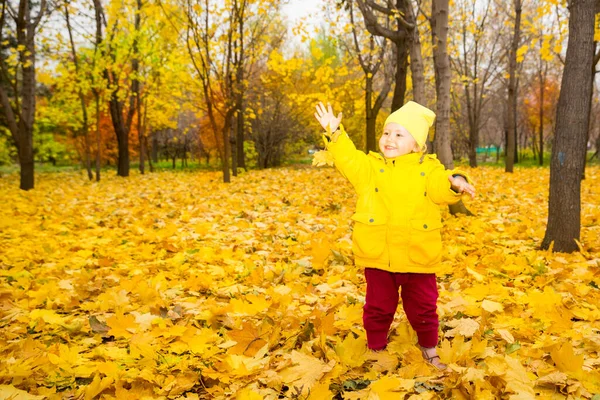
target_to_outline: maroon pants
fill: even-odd
[[[403,307],[409,322],[417,334],[419,344],[424,347],[437,347],[439,322],[436,307],[438,292],[435,274],[413,273],[395,273],[372,268],[365,268],[365,275],[367,284],[366,303],[364,307],[363,321],[367,336],[368,347],[375,350],[384,349],[387,344],[387,335],[398,305],[400,286]]]

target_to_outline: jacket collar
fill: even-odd
[[[385,164],[394,166],[401,165],[410,165],[419,164],[423,162],[424,157],[424,153],[411,153],[398,157],[390,159],[386,159],[382,154],[371,151],[369,155],[385,163]]]

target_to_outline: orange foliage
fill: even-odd
[[[560,84],[554,77],[548,76],[544,85],[543,104],[544,122],[545,132],[553,126],[555,118],[555,109],[557,104],[560,91]],[[540,88],[539,79],[533,83],[524,100],[524,111],[529,131],[537,133],[540,125],[540,116],[539,111],[541,98],[540,93]]]
[[[118,161],[118,142],[114,130],[111,117],[109,111],[101,112],[100,119],[100,156],[102,165],[116,165]],[[139,142],[136,124],[132,124],[129,135],[129,153],[130,161],[136,161],[139,157]],[[90,150],[92,159],[95,159],[97,148],[96,127],[95,120],[90,120],[89,132]],[[74,146],[82,161],[85,159],[85,136],[70,137],[70,144]],[[134,115],[134,122],[136,117]]]

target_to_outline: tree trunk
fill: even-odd
[[[139,151],[140,152],[139,157],[139,170],[142,175],[145,173],[145,153],[146,155],[145,143],[142,124],[141,119],[141,110],[142,109],[138,108],[137,127],[138,131]],[[138,105],[139,103],[139,92],[138,94]]]
[[[451,75],[449,57],[447,50],[448,18],[449,14],[449,0],[432,0],[432,15],[430,20],[432,31],[432,42],[434,50],[434,59],[436,82],[437,103],[436,116],[434,145],[438,156],[443,165],[448,169],[454,169],[453,157],[450,142],[450,97]],[[460,213],[471,215],[464,205],[462,201],[448,207],[452,215]]]
[[[154,129],[152,130],[151,131],[152,143],[151,154],[151,158],[154,163],[158,163],[158,142],[157,133]]]
[[[521,0],[513,0],[515,11],[515,21],[513,37],[509,57],[509,72],[508,97],[507,101],[508,105],[507,136],[506,150],[505,171],[512,173],[514,167],[516,147],[516,120],[515,116],[516,104],[516,87],[517,51],[519,46],[520,38],[521,6]]]
[[[129,141],[129,136],[134,114],[137,108],[135,95],[139,90],[139,82],[138,78],[139,70],[138,39],[140,23],[140,14],[138,9],[135,16],[135,27],[132,48],[131,74],[133,77],[131,81],[131,87],[129,99],[129,106],[126,117],[124,114],[124,105],[119,95],[119,86],[118,77],[106,67],[104,71],[104,76],[109,85],[113,87],[109,102],[109,106],[112,123],[118,143],[118,160],[117,175],[123,177],[128,177],[130,168]],[[102,11],[102,6],[100,0],[94,0],[94,5],[97,11],[97,20],[98,18],[98,10]],[[110,44],[107,51],[114,62],[116,56]],[[140,2],[137,6],[141,7]]]
[[[393,112],[400,108],[404,104],[406,89],[406,80],[408,69],[408,55],[409,53],[406,39],[402,39],[395,42],[396,50],[396,63],[395,84],[391,108],[391,112]]]
[[[231,155],[230,131],[231,116],[227,114],[224,119],[224,125],[222,130],[223,150],[222,164],[223,178],[223,183],[229,183],[231,182],[229,162]]]
[[[545,77],[540,67],[539,75],[540,85],[540,96],[539,117],[540,121],[539,128],[539,155],[538,153],[539,161],[539,165],[543,167],[544,159],[544,93]]]
[[[41,1],[39,14],[32,18],[31,14],[30,1],[26,0],[20,0],[14,18],[16,25],[18,62],[21,84],[14,93],[14,102],[10,100],[4,88],[0,84],[0,100],[11,135],[17,148],[20,167],[20,189],[29,190],[34,188],[33,126],[35,118],[36,99],[35,94],[36,77],[35,62],[36,58],[35,49],[35,35],[37,27],[46,8],[45,0]],[[1,37],[2,29],[6,23],[7,16],[6,12],[7,2],[3,1],[0,19],[0,41],[5,40]],[[3,52],[1,61],[3,71],[7,70]]]
[[[118,143],[118,154],[117,175],[123,177],[128,177],[129,175],[130,162],[129,157],[129,132],[123,120],[122,109],[123,108],[122,103],[119,99],[116,90],[111,94],[110,103],[110,111],[111,119]]]
[[[384,73],[384,77],[381,89],[373,103],[374,89],[373,84],[375,77],[383,63],[385,58],[386,48],[386,41],[385,38],[382,45],[377,44],[373,33],[370,33],[369,42],[369,50],[366,52],[361,49],[360,42],[357,35],[357,31],[354,20],[354,14],[352,4],[350,2],[350,19],[352,26],[352,32],[355,50],[361,67],[365,75],[365,107],[366,125],[365,148],[367,152],[372,151],[377,151],[378,147],[376,139],[376,124],[377,116],[388,94],[392,84],[390,75]]]
[[[236,130],[237,124],[237,119],[234,120],[235,117],[233,111],[230,118],[231,120],[229,124],[229,137],[231,153],[231,168],[233,177],[237,176],[237,170],[238,164],[237,166],[238,157],[237,153],[238,149],[237,144],[237,134]]]
[[[581,182],[581,174],[585,157],[587,132],[589,125],[589,104],[593,81],[591,71],[593,63],[594,51],[593,43],[596,0],[572,0],[568,7],[570,11],[568,44],[557,109],[557,113],[550,172],[550,191],[548,211],[548,223],[546,233],[541,245],[542,249],[547,249],[554,243],[553,252],[572,252],[578,249],[577,242],[580,238]]]
[[[79,83],[79,65],[78,58],[72,32],[72,26],[71,26],[69,9],[67,4],[64,5],[65,17],[73,61],[75,69],[76,79],[78,90],[78,95],[82,112],[82,126],[79,133],[83,133],[85,142],[85,164],[89,180],[93,180],[93,175],[91,169],[90,141],[89,136],[87,108],[83,91],[78,83]]]
[[[478,131],[478,121],[475,121],[470,118],[469,121],[469,148],[468,152],[469,162],[470,167],[474,168],[477,167],[477,158],[478,136],[479,132]]]
[[[244,84],[244,14],[246,3],[244,0],[238,11],[239,39],[240,43],[239,48],[239,56],[236,74],[236,86],[237,90],[236,103],[235,107],[237,112],[236,121],[236,133],[237,155],[237,166],[245,170],[246,168],[245,160],[244,143],[245,139],[244,134],[244,101],[243,103],[245,89]]]
[[[415,26],[410,33],[410,66],[413,90],[413,100],[418,103],[424,106],[427,106],[427,102],[425,88],[425,82],[423,61],[422,57],[420,37],[417,25],[417,19],[411,1],[406,1],[407,8],[412,22]]]
[[[394,44],[394,53],[396,61],[395,86],[391,109],[392,112],[401,107],[404,103],[406,88],[406,81],[408,66],[408,59],[410,42],[408,37],[412,35],[411,29],[416,29],[416,25],[412,25],[405,20],[402,16],[411,14],[407,4],[407,0],[397,0],[394,7],[391,6],[392,2],[388,1],[388,8],[379,5],[369,4],[364,0],[357,0],[357,3],[362,13],[366,28],[371,35],[381,36],[391,40]],[[395,18],[398,24],[398,29],[394,31],[379,23],[378,18],[373,11],[374,9],[384,14],[386,18]]]
[[[367,153],[370,151],[377,151],[376,134],[376,116],[373,112],[372,102],[373,90],[373,78],[367,75],[366,78],[365,99],[366,125],[366,149]]]
[[[98,91],[94,90],[95,103],[96,109],[96,128],[95,126],[96,134],[96,148],[95,177],[97,182],[99,182],[101,178],[100,168],[101,166],[101,144],[100,121],[100,97]]]

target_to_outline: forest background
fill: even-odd
[[[0,397],[41,398],[257,398],[329,398],[468,397],[599,396],[599,328],[598,154],[600,135],[597,71],[600,54],[600,2],[544,0],[323,1],[316,24],[304,20],[290,26],[277,0],[6,1],[2,2],[0,20],[0,205],[1,325]],[[395,322],[389,354],[372,359],[364,350],[364,332],[359,328],[364,281],[352,262],[349,219],[354,198],[350,187],[331,168],[309,170],[297,164],[330,164],[313,111],[317,101],[329,102],[344,115],[344,124],[359,149],[374,150],[384,117],[410,99],[434,109],[438,116],[428,144],[448,169],[461,163],[475,179],[481,196],[444,212],[446,252],[440,283],[443,339],[440,352],[451,370],[438,375],[415,354],[414,335],[401,315]],[[194,172],[190,174],[163,172],[166,168]]]
[[[31,125],[31,157],[41,165],[80,165],[99,179],[100,167],[117,166],[119,176],[128,175],[131,162],[142,172],[168,163],[224,169],[225,176],[244,168],[265,168],[303,160],[321,145],[319,129],[311,115],[316,100],[328,101],[344,113],[344,121],[359,148],[375,150],[368,138],[373,137],[390,111],[411,97],[435,109],[436,94],[430,11],[424,3],[415,3],[401,19],[372,8],[370,16],[379,20],[377,31],[370,35],[358,5],[345,1],[324,2],[312,25],[302,21],[290,26],[281,10],[285,2],[111,2],[106,4],[73,1],[48,4],[35,21],[35,2],[28,23],[37,48],[30,49],[15,36],[10,8],[3,8],[2,54],[3,83],[7,97],[14,100],[26,92],[35,93],[35,104],[28,100],[23,103],[25,125]],[[449,14],[448,51],[451,73],[450,141],[454,160],[467,160],[472,167],[482,163],[504,163],[509,137],[515,136],[510,163],[543,164],[551,148],[566,47],[568,15],[566,4],[558,1],[533,1],[523,3],[514,67],[508,65],[515,32],[515,10],[513,2],[453,1]],[[11,134],[5,113],[0,113],[0,165],[5,173],[19,160],[16,137]],[[595,84],[587,144],[590,158],[597,158],[600,136],[597,85]],[[34,67],[35,89],[21,88],[20,75]],[[415,46],[413,32],[423,61],[408,62]],[[515,99],[509,108],[507,90],[512,83]],[[414,79],[413,63],[423,68]],[[510,68],[514,68],[514,83],[510,82]]]

